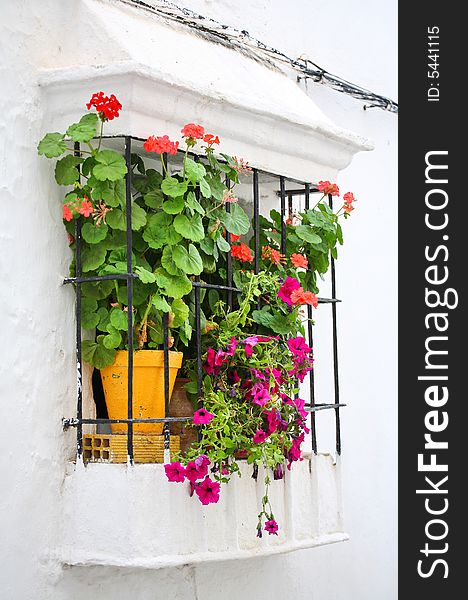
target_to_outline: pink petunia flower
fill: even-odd
[[[264,528],[270,535],[274,534],[277,535],[278,528],[278,524],[277,523],[274,519],[271,519],[267,521],[266,520]]]
[[[257,430],[253,438],[253,443],[258,444],[263,443],[267,438],[267,434],[262,430]]]
[[[284,301],[284,302],[290,306],[294,305],[293,304],[291,297],[292,292],[297,289],[301,287],[299,281],[296,279],[291,277],[287,277],[283,284],[281,286],[278,293],[278,297]]]
[[[215,415],[209,412],[205,409],[201,408],[194,412],[193,423],[197,425],[208,424],[209,424],[212,419],[213,419]]]
[[[291,338],[287,340],[287,344],[290,351],[293,355],[303,357],[313,351],[307,344],[305,340],[302,336],[298,336],[295,338]]]
[[[267,388],[263,386],[263,388],[252,396],[252,403],[253,403],[259,406],[264,406],[271,398],[271,397]]]
[[[206,478],[197,486],[195,491],[200,500],[203,505],[207,505],[211,503],[217,503],[219,499],[220,487],[220,483],[212,480],[208,477],[204,477]]]
[[[198,467],[194,461],[190,461],[185,468],[185,476],[191,483],[195,483],[197,480],[202,479],[207,476],[208,470],[208,464],[200,464]]]
[[[185,469],[180,462],[172,462],[164,465],[165,472],[169,482],[184,482],[185,478]]]

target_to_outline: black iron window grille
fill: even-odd
[[[169,459],[170,439],[170,423],[191,421],[192,417],[171,417],[169,413],[170,400],[169,385],[169,332],[168,313],[163,314],[164,383],[165,416],[161,418],[135,418],[133,414],[133,357],[134,353],[133,338],[133,282],[138,276],[133,272],[132,257],[133,240],[132,219],[132,143],[144,141],[136,136],[104,136],[103,139],[114,144],[125,141],[126,181],[126,227],[127,273],[98,276],[83,276],[81,256],[81,219],[75,220],[76,264],[74,277],[65,278],[63,284],[75,284],[76,294],[76,342],[77,388],[76,417],[63,420],[64,429],[76,427],[77,436],[76,440],[77,456],[80,460],[83,453],[83,425],[122,423],[127,424],[127,449],[129,463],[134,463],[134,447],[133,426],[137,423],[163,423],[164,449],[165,460]],[[128,321],[127,325],[128,343],[128,368],[127,419],[83,418],[83,383],[81,305],[81,285],[90,282],[97,282],[105,280],[125,280],[127,284]],[[253,168],[251,179],[253,206],[254,270],[258,274],[260,257],[260,175],[265,175],[277,181],[277,192],[282,220],[281,243],[281,253],[286,253],[286,214],[292,215],[295,196],[303,198],[305,210],[310,207],[311,194],[318,191],[312,184]],[[333,364],[334,398],[333,403],[315,403],[314,371],[309,373],[310,401],[306,406],[311,415],[311,450],[317,455],[317,441],[315,412],[325,410],[333,410],[335,414],[335,437],[337,455],[341,453],[340,408],[347,405],[340,403],[338,359],[337,316],[336,282],[335,263],[331,255],[331,298],[319,297],[318,303],[331,305],[331,321]],[[203,365],[202,360],[201,289],[212,289],[226,293],[228,308],[233,307],[233,294],[242,291],[233,286],[232,256],[228,252],[227,257],[225,286],[207,283],[196,276],[193,282],[195,305],[195,334],[198,399],[199,408],[203,405],[202,386]],[[312,307],[307,305],[309,344],[313,345]],[[75,154],[80,155],[80,145],[75,142]],[[195,153],[189,152],[195,161],[200,158]],[[329,207],[333,208],[333,198],[329,195]],[[226,210],[230,211],[230,205],[226,203]],[[168,168],[167,156],[163,157]],[[225,238],[230,242],[230,233]]]

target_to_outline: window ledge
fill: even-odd
[[[295,464],[284,480],[272,482],[270,496],[280,528],[278,537],[265,534],[261,540],[255,536],[256,517],[263,492],[262,471],[256,483],[251,477],[252,468],[245,464],[241,466],[242,478],[234,476],[230,484],[223,486],[219,504],[204,507],[194,498],[189,498],[187,484],[171,484],[167,482],[162,465],[118,465],[100,464],[78,465],[67,475],[64,486],[63,542],[58,559],[63,564],[75,566],[90,566],[95,565],[153,569],[205,562],[239,559],[283,553],[346,540],[348,536],[343,530],[340,491],[340,464],[334,463],[331,456],[322,454]]]

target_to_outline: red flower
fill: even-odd
[[[73,214],[70,208],[67,204],[64,204],[63,207],[63,219],[69,222],[73,219]]]
[[[243,262],[253,262],[253,255],[249,247],[245,243],[241,243],[241,244],[231,247],[231,253],[232,257],[237,259]]]
[[[206,143],[210,146],[211,146],[214,144],[219,144],[220,142],[219,137],[211,134],[205,134],[203,138],[203,141]]]
[[[211,503],[217,503],[219,499],[220,487],[220,483],[212,480],[208,477],[204,477],[206,478],[196,487],[196,493],[200,500],[203,505],[207,505]]]
[[[151,136],[144,142],[143,146],[147,152],[154,152],[160,154],[167,153],[173,155],[177,153],[179,142],[172,142],[167,135],[157,137]]]
[[[295,253],[291,255],[291,262],[295,268],[303,268],[307,269],[308,267],[308,259],[303,255],[301,254]]]
[[[344,203],[349,204],[350,204],[355,200],[354,196],[352,192],[348,192],[344,194],[343,199]]]
[[[204,136],[204,127],[200,125],[197,125],[193,123],[189,123],[184,126],[182,130],[181,130],[183,137],[187,138],[196,139],[202,139]]]
[[[87,218],[88,217],[94,212],[94,208],[91,202],[89,202],[86,196],[85,196],[79,209],[79,213],[85,217]]]
[[[114,94],[108,97],[101,91],[93,94],[90,100],[86,105],[88,110],[90,110],[91,106],[94,106],[99,115],[102,120],[112,120],[115,118],[119,117],[119,112],[123,107]]]
[[[339,189],[337,185],[333,183],[333,185],[330,181],[326,180],[327,181],[319,181],[317,188],[321,192],[325,195],[338,196],[339,196]]]
[[[354,209],[354,207],[350,204],[346,204],[345,203],[344,208],[345,213],[351,213]]]
[[[264,246],[262,249],[262,259],[269,259],[273,263],[278,266],[285,261],[285,257],[279,251],[268,246]]]
[[[318,305],[318,300],[317,296],[313,293],[309,291],[305,291],[300,287],[292,291],[290,298],[293,304],[296,305],[304,305],[306,304],[314,306],[316,309]]]

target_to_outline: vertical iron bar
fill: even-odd
[[[79,421],[77,428],[77,457],[80,458],[82,454],[83,430],[81,422],[83,416],[82,405],[82,351],[81,347],[82,343],[81,336],[81,282],[76,282],[76,296],[75,300],[76,314],[76,366],[77,388],[77,418]],[[82,227],[81,216],[75,220],[75,238],[76,250],[75,271],[78,278],[82,276],[81,251],[81,229]],[[80,156],[80,142],[74,142],[74,156]]]
[[[317,454],[316,420],[315,422],[316,415],[314,411],[310,412],[311,420],[311,438],[312,450],[314,454]],[[309,345],[313,350],[313,337],[312,314],[312,305],[307,305],[308,327],[308,335]],[[310,396],[310,402],[311,406],[315,406],[315,389],[314,368],[309,374]],[[310,207],[310,185],[305,183],[305,208],[307,211]]]
[[[290,219],[292,218],[293,210],[293,197],[292,195],[288,195],[288,219]]]
[[[260,238],[259,215],[259,185],[258,170],[253,168],[253,214],[254,236],[254,271],[257,275],[259,271],[260,247]]]
[[[226,284],[228,287],[232,287],[232,257],[231,252],[228,252],[226,256]],[[232,310],[233,301],[233,297],[232,290],[227,290],[227,304],[228,310]],[[231,245],[231,235],[226,229],[226,241]],[[229,213],[231,212],[231,206],[229,202],[226,202],[225,207],[226,212]],[[230,181],[228,177],[226,177],[225,184],[228,189],[230,189]]]
[[[132,209],[131,176],[132,171],[131,162],[131,137],[125,136],[125,157],[127,169],[126,182],[126,224],[127,258],[127,323],[128,345],[128,378],[127,401],[128,424],[127,433],[127,449],[129,464],[133,464],[134,459],[133,444],[133,412],[133,360],[134,356],[133,339],[133,277],[131,276],[133,272],[132,255]]]
[[[170,417],[170,404],[169,381],[169,369],[170,365],[169,346],[169,314],[164,312],[163,317],[164,339],[163,352],[164,350],[164,389],[165,411],[165,417]],[[168,422],[165,422],[163,427],[164,443],[164,463],[170,462],[170,426]]]
[[[332,302],[332,324],[333,346],[334,381],[334,390],[335,404],[339,404],[340,400],[339,395],[338,357],[337,330],[337,326],[336,303]],[[340,416],[339,407],[335,407],[336,436],[336,451],[339,456],[341,453],[341,443],[340,420]],[[336,299],[336,286],[335,265],[333,256],[331,256],[331,274],[332,294],[332,298]],[[333,211],[333,203],[332,196],[329,194],[329,206]]]
[[[197,366],[197,386],[198,404],[198,408],[201,408],[203,404],[202,399],[202,375],[203,377],[202,368],[201,343],[201,317],[200,294],[200,287],[196,286],[194,289],[195,301],[195,318],[196,340]],[[199,276],[197,276],[195,281],[199,281]]]
[[[282,221],[281,226],[281,252],[284,256],[286,253],[286,230],[285,215],[286,207],[285,178],[284,176],[280,176],[280,188],[281,210],[281,217]]]

